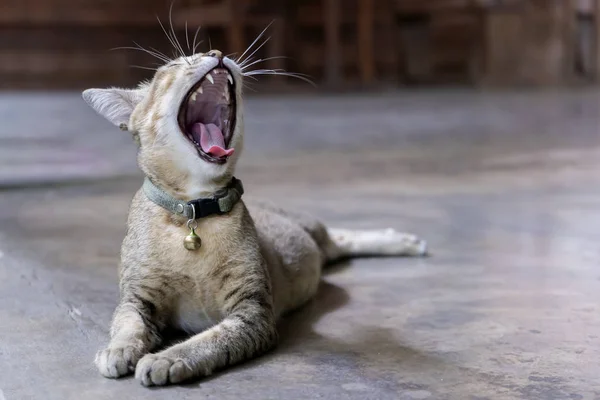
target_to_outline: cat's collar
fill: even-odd
[[[189,220],[202,218],[212,215],[221,215],[230,212],[241,197],[244,192],[242,182],[238,179],[233,177],[227,186],[217,191],[210,197],[194,199],[188,202],[175,198],[157,186],[147,177],[144,179],[143,189],[145,194],[149,200],[171,212],[171,213],[185,217]]]

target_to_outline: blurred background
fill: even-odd
[[[254,56],[272,59],[256,67],[277,68],[309,75],[318,87],[282,76],[259,77],[245,93],[245,146],[235,175],[244,181],[246,198],[264,197],[282,205],[310,212],[332,226],[356,229],[392,228],[417,234],[429,242],[432,258],[361,260],[329,272],[316,301],[281,323],[282,346],[271,355],[197,384],[169,389],[169,398],[264,399],[598,399],[600,332],[599,272],[600,173],[600,0],[0,0],[0,371],[0,399],[160,399],[165,392],[145,390],[133,380],[109,382],[99,376],[92,363],[95,352],[106,344],[110,320],[119,296],[117,270],[129,205],[143,178],[136,163],[136,146],[130,135],[115,128],[84,103],[80,91],[89,87],[132,86],[151,76],[156,60],[141,51],[110,49],[139,45],[173,55],[173,49],[156,19],[157,15],[169,29],[169,9],[172,3],[172,25],[185,50],[199,25],[200,51],[217,48],[226,53],[242,53],[265,27],[268,41]]]
[[[185,44],[186,25],[191,39],[197,27],[202,26],[199,37],[205,41],[198,49],[206,51],[211,41],[213,47],[240,54],[267,25],[274,21],[267,34],[272,40],[257,53],[260,57],[287,56],[267,63],[268,67],[309,74],[323,89],[361,87],[456,84],[472,86],[556,85],[595,82],[600,72],[597,20],[599,11],[597,1],[591,0],[174,0],[172,12],[172,23],[179,39]],[[132,68],[131,65],[151,66],[154,61],[141,52],[108,49],[137,43],[171,54],[172,49],[156,20],[157,15],[167,25],[170,0],[113,0],[91,1],[56,0],[3,0],[0,24],[2,40],[0,50],[0,87],[11,89],[79,89],[92,85],[132,85],[149,75],[148,71]],[[274,86],[290,83],[278,78],[269,83]]]

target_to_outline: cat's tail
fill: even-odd
[[[346,258],[372,256],[406,256],[419,257],[428,255],[428,247],[425,241],[412,234],[400,232],[390,228],[386,229],[372,230],[352,230],[332,228],[328,228],[327,231],[329,238],[329,242],[325,250],[327,262],[332,262]]]

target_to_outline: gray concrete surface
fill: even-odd
[[[106,343],[110,318],[118,297],[116,266],[129,200],[141,182],[133,159],[135,150],[127,135],[110,127],[82,105],[77,94],[7,94],[0,97],[0,183],[0,261],[0,399],[316,399],[600,399],[600,284],[598,234],[600,215],[600,117],[597,92],[484,93],[434,92],[322,97],[251,98],[248,104],[248,146],[238,175],[244,180],[248,196],[269,197],[283,204],[313,212],[334,226],[362,228],[389,226],[417,233],[429,240],[434,255],[426,259],[362,259],[328,270],[316,300],[280,323],[282,344],[268,355],[191,384],[151,390],[141,387],[134,379],[108,380],[99,376],[92,363],[94,352]],[[90,180],[82,184],[60,185],[75,180]]]

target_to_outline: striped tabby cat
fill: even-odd
[[[276,321],[284,314],[308,301],[316,293],[323,264],[344,257],[363,255],[404,255],[419,256],[425,254],[425,243],[414,236],[390,230],[356,231],[329,229],[311,217],[298,212],[284,210],[268,203],[246,204],[240,198],[242,188],[230,189],[236,163],[242,151],[244,135],[243,79],[256,71],[247,71],[243,62],[237,62],[214,50],[165,61],[151,80],[133,89],[87,89],[82,97],[96,111],[121,129],[130,131],[139,145],[138,163],[150,184],[150,189],[141,188],[132,200],[126,236],[122,244],[120,269],[120,301],[113,318],[108,346],[97,353],[95,363],[103,377],[116,378],[133,373],[144,386],[169,384],[209,375],[215,371],[257,356],[274,347],[277,342]],[[187,340],[161,350],[161,334],[168,326],[190,333]],[[224,212],[219,201],[212,212],[202,210],[219,193],[234,193]],[[189,249],[184,247],[183,240],[194,226],[201,240]],[[195,204],[192,217],[187,211],[190,204]]]

